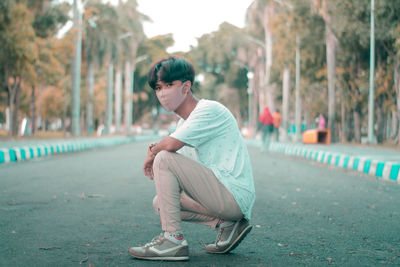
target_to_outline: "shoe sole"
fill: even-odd
[[[217,254],[224,254],[229,252],[235,249],[247,235],[252,229],[253,226],[252,225],[248,225],[235,240],[229,247],[222,251],[216,251],[210,252],[208,253]]]
[[[131,253],[131,256],[138,259],[147,260],[153,260],[170,261],[184,261],[189,260],[189,256],[170,257],[145,257],[133,255]]]

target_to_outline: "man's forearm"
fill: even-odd
[[[172,137],[167,136],[158,143],[150,147],[150,152],[154,155],[155,155],[161,151],[164,150],[171,152],[175,152],[185,145],[186,144]]]

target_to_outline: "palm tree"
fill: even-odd
[[[275,4],[270,2],[269,0],[255,0],[248,10],[247,15],[249,23],[248,28],[259,28],[258,25],[262,24],[262,33],[258,32],[259,35],[263,36],[264,42],[259,43],[264,49],[265,66],[264,73],[260,76],[263,76],[262,87],[265,88],[265,92],[260,92],[260,96],[263,98],[265,97],[264,103],[259,105],[263,105],[267,104],[273,111],[275,108],[275,101],[274,101],[272,89],[270,84],[271,70],[273,62],[272,52],[273,48],[271,25],[271,20],[275,13]]]
[[[332,30],[332,15],[330,14],[331,8],[332,3],[328,0],[314,0],[313,3],[314,8],[316,8],[320,15],[323,19],[325,23],[325,30],[326,52],[327,67],[328,81],[328,127],[331,131],[331,141],[333,142],[335,139],[335,91],[336,69],[336,53],[338,46],[338,41],[335,35]]]
[[[118,10],[120,22],[125,32],[120,39],[121,39],[121,57],[125,64],[125,70],[124,111],[124,115],[125,133],[130,134],[130,126],[132,123],[132,101],[133,75],[135,69],[138,47],[145,39],[142,22],[145,20],[149,20],[149,18],[137,11],[137,0],[129,0],[124,3],[119,3]],[[120,120],[120,116],[116,119]]]
[[[115,56],[116,43],[115,41],[118,37],[121,28],[118,22],[118,15],[115,8],[109,4],[103,4],[100,0],[90,1],[85,13],[85,30],[86,34],[85,43],[85,53],[87,65],[87,71],[86,82],[89,96],[88,99],[86,114],[87,126],[88,134],[91,134],[93,129],[94,75],[95,63],[100,67],[107,61],[108,69],[107,101],[106,114],[106,129],[109,131],[111,124],[110,118],[112,117],[111,113],[112,99],[112,86],[113,64]]]

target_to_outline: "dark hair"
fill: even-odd
[[[195,73],[194,69],[191,63],[182,58],[175,56],[171,56],[171,57],[164,59],[158,61],[153,64],[148,73],[148,83],[151,88],[155,89],[156,83],[160,81],[165,82],[172,82],[176,80],[179,80],[183,82],[190,81],[193,85]]]

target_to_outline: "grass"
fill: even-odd
[[[54,139],[67,138],[67,137],[63,131],[40,131],[34,136],[23,136],[25,137],[15,136],[11,137],[9,136],[7,131],[3,130],[0,130],[0,141],[15,140],[20,140],[39,139]]]

